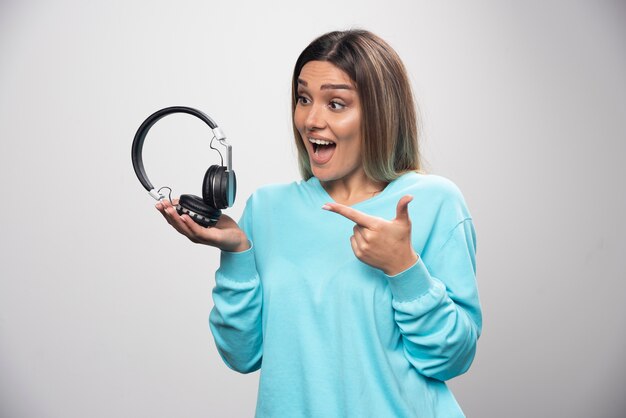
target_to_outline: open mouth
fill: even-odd
[[[307,137],[313,148],[313,152],[310,156],[312,163],[320,165],[327,163],[332,157],[336,148],[336,143],[332,141],[324,139],[315,138]]]

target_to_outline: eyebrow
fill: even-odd
[[[323,84],[320,88],[320,90],[332,90],[341,89],[350,90],[354,90],[354,87],[348,84]],[[309,83],[302,79],[298,78],[297,83],[307,88],[308,84]]]

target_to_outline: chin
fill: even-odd
[[[364,173],[361,165],[357,164],[341,164],[342,160],[330,161],[322,166],[316,165],[310,160],[309,161],[311,171],[316,178],[322,182],[328,182],[338,180],[347,179]]]
[[[339,179],[343,177],[340,173],[336,173],[329,169],[322,169],[318,167],[312,166],[311,170],[313,174],[318,180],[322,182],[326,182],[335,180]]]
[[[319,168],[312,165],[311,166],[311,171],[313,175],[321,181],[326,181],[332,177],[328,172],[327,170],[319,169]]]

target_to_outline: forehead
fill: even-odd
[[[346,84],[354,87],[354,83],[345,72],[330,62],[324,61],[310,61],[302,67],[299,77],[299,80],[306,82],[309,86],[327,84]]]

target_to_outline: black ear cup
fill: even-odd
[[[179,215],[186,214],[190,216],[194,221],[204,227],[214,226],[217,222],[222,213],[221,210],[212,207],[208,205],[198,196],[187,194],[180,195],[178,206],[177,204],[176,209]]]
[[[218,209],[226,209],[229,205],[228,195],[229,177],[226,167],[223,166],[213,165],[207,171],[204,177],[202,189],[204,202]]]

